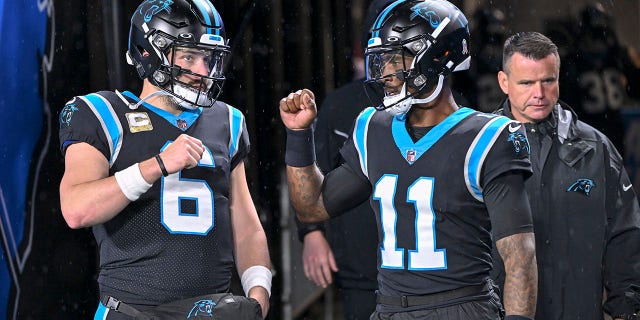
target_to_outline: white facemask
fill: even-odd
[[[173,95],[174,100],[182,107],[188,109],[192,110],[196,109],[201,105],[210,105],[214,102],[207,95],[196,89],[191,87],[185,86],[181,84],[176,84],[174,87],[174,91],[175,95]],[[186,98],[184,100],[180,98],[176,97],[176,95]],[[190,101],[196,102],[198,105],[191,103]]]
[[[413,98],[412,94],[407,94],[406,89],[406,84],[407,83],[403,84],[401,92],[399,94],[391,96],[385,96],[383,103],[387,108],[384,110],[394,115],[404,114],[408,112],[412,105],[417,104],[421,104],[428,103],[432,101],[437,98],[440,93],[442,89],[444,79],[444,75],[439,75],[438,83],[435,90],[432,94],[425,98],[419,99]]]

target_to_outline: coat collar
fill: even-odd
[[[577,116],[570,106],[559,100],[549,117],[544,121],[549,126],[555,130],[560,142],[563,143],[567,140],[571,140],[575,139],[577,135],[576,130],[576,123],[578,119]],[[514,119],[511,109],[510,103],[508,99],[505,99],[499,109],[494,112],[508,117]]]
[[[590,151],[595,148],[579,137],[577,124],[578,120],[577,116],[570,106],[559,100],[550,116],[546,121],[556,130],[556,134],[560,143],[558,149],[558,155],[560,159],[568,165],[572,166],[576,163]],[[510,118],[514,119],[508,99],[505,99],[500,108],[495,113],[501,114]]]

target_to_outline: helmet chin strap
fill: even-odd
[[[168,92],[161,90],[159,90],[152,93],[141,99],[137,103],[129,105],[129,108],[135,110],[143,103],[149,99],[155,96],[161,95],[170,96],[177,104],[186,109],[193,110],[199,108],[199,106],[191,103],[175,96],[175,95]],[[190,90],[179,85],[175,86],[176,90],[176,94],[185,95],[198,95]],[[211,100],[205,95],[201,94],[198,98],[198,103],[203,105],[207,104],[211,104]]]
[[[137,103],[129,105],[129,108],[134,110],[136,109],[143,103],[147,100],[155,96],[160,95],[171,95],[170,93],[160,90],[159,90],[152,93],[141,99]]]
[[[442,89],[443,83],[445,77],[441,74],[442,75],[439,75],[438,83],[436,87],[436,88],[432,94],[425,98],[419,99],[414,98],[410,100],[412,100],[412,104],[421,104],[428,103],[432,101],[436,98],[437,98],[440,93]]]
[[[444,78],[443,74],[439,75],[438,83],[435,89],[432,94],[425,98],[419,99],[414,98],[412,94],[407,94],[406,89],[406,84],[407,83],[403,84],[401,92],[397,95],[389,97],[385,97],[383,103],[387,108],[384,110],[394,115],[403,114],[409,111],[412,105],[417,104],[421,104],[428,103],[436,99],[440,93],[442,89]]]

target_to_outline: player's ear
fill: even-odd
[[[497,75],[498,81],[498,82],[503,93],[508,95],[508,75],[503,71],[499,71]]]

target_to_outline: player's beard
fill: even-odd
[[[163,104],[168,106],[173,109],[178,111],[182,111],[184,108],[178,104],[178,103],[175,98],[171,95],[166,95],[161,97]]]

